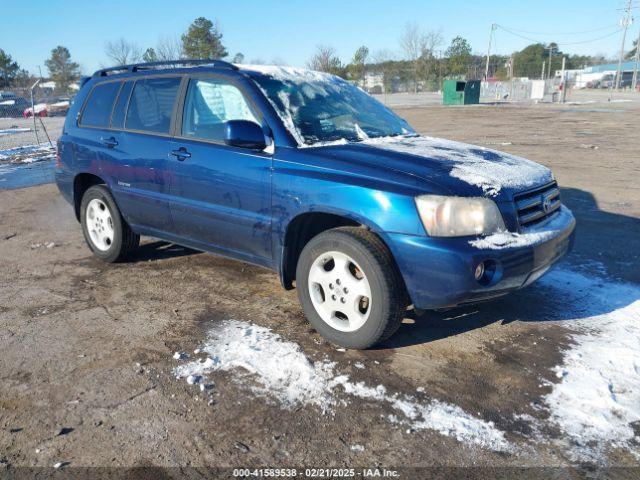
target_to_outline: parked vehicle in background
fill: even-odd
[[[395,333],[410,306],[418,310],[444,308],[491,299],[531,284],[570,250],[576,220],[560,200],[560,191],[550,170],[534,162],[485,148],[417,135],[408,123],[360,89],[333,75],[294,68],[232,65],[221,61],[174,61],[101,69],[85,82],[68,114],[58,146],[57,184],[63,196],[72,204],[92,253],[108,263],[124,260],[139,245],[140,235],[147,235],[208,252],[216,253],[276,270],[285,289],[297,288],[302,307],[311,324],[330,341],[349,348],[368,348]]]
[[[612,88],[614,80],[614,75],[612,74],[607,74],[602,77],[602,78],[599,83],[599,88],[604,89],[608,89]]]
[[[47,111],[49,116],[64,116],[68,113],[72,100],[70,97],[58,97],[51,102],[47,104],[48,106]]]
[[[14,118],[23,116],[23,112],[30,104],[27,100],[21,97],[12,97],[0,100],[0,117],[10,117]]]
[[[0,101],[8,100],[16,98],[17,96],[14,92],[6,91],[0,91]]]
[[[29,118],[33,116],[33,111],[35,111],[36,116],[42,117],[53,116],[65,116],[69,110],[72,101],[70,97],[54,97],[40,100],[35,104],[33,108],[30,106],[24,110],[23,115],[25,118]]]

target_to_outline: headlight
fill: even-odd
[[[454,197],[431,195],[423,195],[416,198],[416,205],[423,224],[429,236],[438,237],[452,237],[476,235],[489,235],[501,230],[506,230],[503,219],[495,202],[485,198],[477,197]]]

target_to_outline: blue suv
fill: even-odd
[[[487,149],[418,135],[408,123],[354,85],[328,74],[293,68],[237,65],[210,60],[148,63],[104,69],[86,79],[69,113],[58,146],[57,184],[64,197],[72,204],[89,246],[95,255],[108,263],[123,260],[138,246],[141,234],[208,252],[215,253],[276,270],[285,289],[297,288],[303,310],[314,327],[329,340],[344,347],[367,348],[393,335],[408,310],[440,309],[495,298],[534,282],[571,248],[575,221],[570,211],[562,205],[558,187],[550,170],[528,160]]]

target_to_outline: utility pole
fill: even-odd
[[[510,86],[509,101],[513,101],[514,82],[513,78],[514,74],[514,58],[512,55],[509,59],[508,66],[508,73],[510,82]]]
[[[552,56],[553,48],[550,44],[548,48],[549,50],[548,71],[547,78],[551,79],[551,72]]]
[[[543,61],[541,75],[541,80],[544,80],[545,76],[544,78],[546,67],[545,69],[546,63],[546,61]]]
[[[632,88],[634,92],[637,88],[638,82],[638,74],[640,59],[640,28],[639,30],[638,39],[636,43],[635,62],[633,78],[632,83]]]
[[[566,64],[566,58],[564,55],[562,59],[561,80],[561,84],[560,84],[562,88],[560,96],[560,102],[565,104],[566,96],[567,84],[565,76],[566,76],[565,68]]]
[[[489,73],[489,68],[490,56],[491,48],[493,33],[494,32],[496,28],[496,24],[492,23],[491,25],[488,44],[486,62],[484,79],[487,81]]]
[[[619,90],[622,73],[622,66],[624,55],[624,51],[626,39],[627,30],[631,23],[632,19],[631,14],[632,4],[632,0],[628,0],[627,6],[625,10],[626,15],[621,22],[623,29],[623,33],[619,57],[618,65],[616,73],[615,82],[615,88],[617,92]]]

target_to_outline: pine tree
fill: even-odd
[[[143,62],[147,63],[151,62],[155,62],[158,61],[158,58],[154,48],[150,47],[143,53],[142,58]]]
[[[448,59],[449,73],[455,75],[463,75],[467,73],[467,69],[472,59],[472,50],[468,41],[460,36],[456,36],[452,41],[445,53],[445,55]]]
[[[364,85],[365,70],[366,66],[366,62],[369,55],[369,49],[365,46],[360,46],[356,51],[353,58],[350,70],[355,80],[360,82]]]
[[[17,62],[15,62],[9,54],[4,51],[5,50],[0,49],[0,88],[9,87],[13,82],[20,72],[20,68]]]
[[[78,79],[80,75],[80,68],[78,64],[71,61],[71,56],[69,51],[66,47],[58,46],[52,50],[50,58],[44,62],[49,71],[51,77],[56,85],[56,89],[62,92],[67,92],[71,83]]]
[[[203,17],[199,17],[190,25],[188,31],[182,37],[183,51],[186,58],[195,59],[216,59],[225,57],[229,54],[222,43],[222,36],[217,27],[213,22]]]

